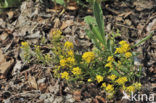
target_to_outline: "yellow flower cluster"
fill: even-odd
[[[117,78],[116,75],[113,74],[113,75],[108,76],[108,80],[109,79],[113,81]]]
[[[112,62],[110,62],[106,64],[105,67],[113,68]]]
[[[112,92],[114,89],[113,85],[109,84],[108,84],[105,89],[106,89],[107,92]]]
[[[72,66],[76,64],[74,63],[76,63],[74,58],[72,57],[67,57],[69,58],[61,59],[60,61],[60,65],[63,67],[67,66],[71,67]]]
[[[51,61],[51,57],[50,54],[46,54],[44,57],[46,62],[50,62]]]
[[[65,71],[66,72],[61,73],[61,78],[68,80],[69,78],[69,73]]]
[[[125,55],[126,58],[128,58],[132,56],[132,53],[130,52],[126,52]]]
[[[29,46],[28,42],[23,42],[20,44],[24,47],[25,47]]]
[[[67,63],[68,63],[72,65],[76,64],[75,63],[75,59],[73,57],[69,57],[66,59]]]
[[[127,87],[126,88],[123,84],[123,89],[127,92],[129,93],[134,92],[137,90],[140,90],[141,88],[141,83],[135,82],[137,83],[134,83],[131,85]]]
[[[122,63],[120,63],[122,62],[118,60],[118,64],[117,65],[118,67],[121,66]]]
[[[60,61],[60,65],[63,67],[67,66],[66,65],[66,59],[61,59]]]
[[[137,82],[133,84],[136,89],[139,90],[140,90],[142,85],[140,85],[142,84]]]
[[[70,50],[74,48],[74,46],[72,42],[66,41],[64,45],[64,48],[68,50]]]
[[[113,56],[109,56],[107,60],[107,62],[113,62],[114,60]]]
[[[35,49],[36,52],[40,52],[40,46],[38,45],[34,45]]]
[[[115,82],[119,84],[120,85],[124,85],[126,81],[127,83],[127,80],[128,82],[127,77],[121,77],[119,78],[118,78]]]
[[[103,77],[101,75],[97,75],[96,78],[97,82],[99,83],[103,81]]]
[[[86,52],[82,55],[82,59],[87,63],[89,63],[94,60],[95,56],[93,52]]]
[[[63,71],[65,72],[61,73],[61,78],[68,80],[69,80],[70,74],[78,75],[82,74],[81,68],[77,67],[75,67],[76,63],[76,61],[74,57],[74,49],[73,51],[74,46],[72,42],[67,41],[66,43],[65,41],[64,47],[62,51],[62,55],[58,56],[61,57],[60,60],[60,67],[57,69],[60,70],[60,68],[64,68],[63,69],[68,71],[69,72]]]
[[[130,50],[130,45],[125,41],[121,41],[119,42],[120,46],[118,49],[117,47],[115,53],[120,53],[121,54],[125,53]]]
[[[72,73],[75,75],[80,75],[81,73],[81,69],[79,67],[75,67],[74,69],[73,67]]]
[[[74,57],[74,51],[73,50],[69,50],[67,53],[68,56],[73,57]]]
[[[93,79],[88,79],[88,82],[91,82],[92,80]]]
[[[55,35],[61,35],[62,33],[60,29],[57,29],[53,31],[52,34]]]
[[[21,48],[26,50],[27,52],[30,47],[28,42],[22,42],[21,44]]]
[[[126,87],[126,91],[130,93],[135,91],[135,87],[131,85],[131,86]]]
[[[113,64],[112,63],[114,60],[113,56],[109,56],[107,60],[108,63],[105,65],[105,67],[109,67],[111,71],[113,68]]]
[[[114,92],[114,86],[110,84],[106,85],[106,83],[102,83],[102,86],[100,87],[105,88],[106,93],[107,97],[108,98],[112,98],[114,95],[115,90]]]
[[[102,83],[102,86],[100,87],[105,88],[106,87],[106,83]]]
[[[54,41],[58,41],[61,37],[62,32],[61,31],[60,29],[55,29],[57,30],[53,30],[52,33],[52,40]]]
[[[66,43],[65,41],[64,47],[65,51],[63,51],[63,55],[58,56],[60,57],[60,66],[64,67],[68,67],[66,66],[71,67],[76,64],[76,61],[74,57],[74,51],[72,50],[74,46],[72,42],[67,41]]]

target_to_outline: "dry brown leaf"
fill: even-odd
[[[39,89],[40,91],[45,92],[47,88],[47,85],[45,83],[41,83],[40,85],[39,83]]]
[[[80,101],[81,99],[81,91],[78,90],[73,92],[73,96],[76,101]]]
[[[77,4],[75,1],[70,1],[68,4],[67,9],[70,10],[77,10],[78,9]]]
[[[73,10],[71,11],[77,10],[77,7],[73,6],[67,6],[68,11],[69,10]]]
[[[149,32],[153,30],[156,30],[156,19],[155,19],[147,25],[146,30]]]
[[[93,103],[99,103],[99,101],[95,98],[94,100],[93,98]]]
[[[46,9],[46,12],[53,12],[58,13],[59,12],[61,8],[57,9]]]
[[[7,62],[4,54],[3,55],[1,48],[0,51],[0,74],[4,75],[1,77],[6,77],[7,74],[13,65],[14,63],[14,59],[12,59],[8,61]]]
[[[28,81],[30,86],[35,89],[38,89],[38,87],[35,77],[34,77],[30,75],[29,76]]]
[[[118,16],[116,18],[117,21],[122,21],[124,19],[122,17]]]
[[[7,14],[9,19],[12,19],[14,15],[14,12],[13,11],[9,11]]]
[[[106,101],[103,97],[99,96],[96,96],[96,98],[100,100],[102,103],[106,103]]]
[[[0,37],[1,42],[2,41],[7,39],[8,35],[8,33],[5,33],[5,32],[1,34]]]
[[[125,18],[133,13],[132,11],[128,11],[130,12],[125,12],[118,15],[118,16],[123,17]]]
[[[53,21],[56,22],[54,24],[54,28],[58,28],[60,24],[60,22],[59,18],[57,18]]]
[[[73,20],[65,20],[67,21],[63,21],[62,26],[59,28],[62,30],[72,25],[73,25]]]

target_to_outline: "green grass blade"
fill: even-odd
[[[100,3],[99,4],[96,0],[94,3],[94,15],[96,19],[96,21],[98,25],[98,27],[100,31],[101,35],[103,38],[105,46],[106,46],[106,43],[104,30],[104,26],[103,13],[101,8]]]
[[[150,33],[150,34],[138,42],[138,43],[131,47],[133,48],[140,45],[141,44],[147,40],[151,38],[154,33],[153,31],[151,32]]]

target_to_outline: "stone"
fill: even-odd
[[[67,102],[74,103],[75,101],[75,100],[72,95],[68,94],[67,93],[66,100]]]
[[[58,96],[58,98],[57,96],[53,102],[54,103],[63,103],[63,98],[60,96]]]
[[[47,78],[43,78],[41,79],[40,79],[36,82],[39,84],[44,83],[46,79]]]
[[[42,95],[38,98],[41,100],[43,100],[47,98],[47,95],[45,94],[40,94]]]

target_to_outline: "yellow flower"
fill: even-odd
[[[60,29],[56,29],[58,30],[55,30],[51,33],[54,35],[61,35],[62,33]]]
[[[61,78],[64,79],[68,80],[69,78],[69,73],[65,71],[66,72],[61,73]]]
[[[38,52],[40,52],[40,46],[38,45],[33,46],[35,47],[35,51]]]
[[[133,84],[137,90],[140,90],[142,85],[140,85],[142,84],[137,82]]]
[[[45,56],[45,60],[48,62],[50,62],[51,58],[50,54],[46,54]]]
[[[102,83],[102,87],[101,85],[102,89],[104,87],[105,88],[106,87],[106,83]]]
[[[110,99],[112,99],[114,96],[114,92],[111,92],[107,94],[107,98]]]
[[[91,82],[92,80],[93,79],[88,79],[88,82]]]
[[[117,66],[121,66],[121,64],[122,64],[119,60]]]
[[[60,65],[64,67],[65,65],[66,67],[66,60],[65,59],[61,59],[60,61]]]
[[[127,91],[130,93],[135,91],[135,87],[134,86],[130,86],[126,88],[126,92]]]
[[[101,75],[97,75],[96,78],[96,79],[99,84],[102,80],[103,82],[103,77]]]
[[[125,55],[126,58],[128,58],[132,56],[132,53],[128,52],[126,52]]]
[[[52,31],[52,34],[53,38],[51,38],[55,41],[57,41],[60,37],[61,39],[61,35],[62,33],[60,29],[55,29],[57,30]]]
[[[59,58],[62,59],[65,57],[63,55],[59,55]]]
[[[71,66],[76,64],[74,63],[76,63],[74,58],[72,57],[69,57],[66,59],[67,63]]]
[[[122,46],[118,48],[116,48],[115,54],[118,53],[122,54],[125,53],[130,50],[130,46],[126,41],[122,41],[118,43]]]
[[[74,48],[74,46],[72,42],[66,41],[64,45],[65,50],[66,49],[70,49],[69,50]]]
[[[113,56],[109,56],[107,60],[107,62],[113,62],[114,60]]]
[[[116,79],[116,75],[112,74],[114,75],[108,76],[108,80],[109,79],[113,81]]]
[[[81,73],[81,69],[79,67],[75,67],[74,69],[73,67],[72,73],[75,75],[80,75]]]
[[[73,50],[69,50],[67,53],[70,57],[74,57],[74,53]]]
[[[112,67],[108,70],[111,71],[113,70],[113,67]]]
[[[106,91],[108,92],[112,92],[114,89],[113,85],[109,84],[106,86]]]
[[[86,61],[88,63],[89,63],[94,60],[95,56],[93,52],[86,52],[82,55],[82,59]]]
[[[121,45],[127,44],[127,42],[123,40],[118,43]]]
[[[111,62],[108,63],[104,66],[107,67],[112,68],[113,66]]]
[[[127,78],[128,77],[120,77],[120,78],[115,81],[120,85],[126,84],[124,83],[128,81]]]
[[[24,46],[28,46],[29,45],[28,42],[22,42],[21,45]]]
[[[121,52],[122,50],[120,48],[116,48],[115,53],[116,54]]]

